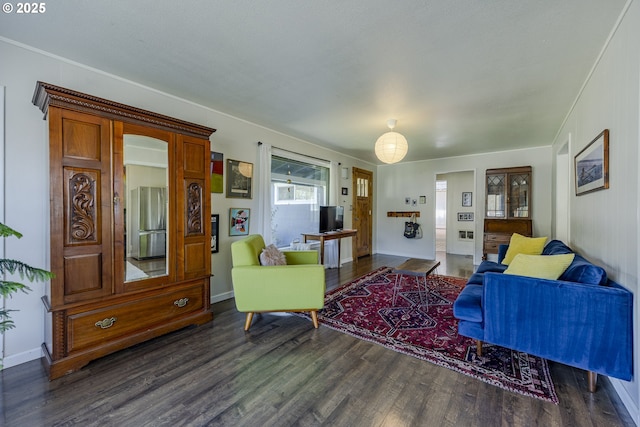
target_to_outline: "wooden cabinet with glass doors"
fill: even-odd
[[[47,310],[44,352],[49,378],[54,379],[79,369],[94,359],[180,328],[210,321],[210,256],[209,137],[215,130],[38,81],[33,100],[49,120],[51,269],[56,275],[42,300]]]
[[[487,259],[487,254],[496,254],[500,244],[508,244],[513,233],[517,233],[527,236],[532,236],[531,204],[531,188],[532,168],[528,166],[510,168],[490,169],[486,170],[486,190],[483,249],[483,259]]]

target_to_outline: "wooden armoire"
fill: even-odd
[[[212,319],[210,308],[210,207],[209,185],[210,135],[216,130],[38,81],[32,102],[42,110],[49,124],[50,204],[50,243],[51,269],[55,276],[43,299],[47,310],[44,352],[50,380],[78,370],[94,359],[191,324],[202,324]]]

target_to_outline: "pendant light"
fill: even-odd
[[[406,138],[402,135],[396,132],[393,132],[397,121],[394,119],[389,119],[386,124],[392,131],[385,133],[379,137],[375,144],[375,153],[379,160],[385,163],[391,164],[396,163],[404,158],[408,150],[408,144]]]

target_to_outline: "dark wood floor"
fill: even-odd
[[[321,326],[317,331],[308,320],[286,314],[257,316],[249,333],[243,331],[244,314],[237,312],[232,300],[213,305],[214,321],[204,326],[187,328],[102,358],[73,374],[49,383],[39,361],[32,361],[0,372],[0,425],[28,427],[35,426],[307,426],[327,425],[344,426],[615,426],[634,425],[606,377],[600,377],[597,393],[586,392],[586,379],[583,371],[551,362],[551,369],[560,403],[556,405],[512,393],[446,369]],[[406,258],[377,255],[361,259],[357,267],[347,263],[341,269],[327,270],[327,287],[333,288],[375,268],[400,264]],[[473,269],[470,258],[448,256],[438,273],[467,277]]]

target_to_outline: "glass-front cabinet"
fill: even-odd
[[[485,218],[505,219],[512,218],[531,218],[531,166],[523,167],[499,169],[489,169],[486,173],[486,205]]]
[[[532,236],[532,222],[531,217],[532,213],[532,170],[531,166],[491,169],[486,170],[486,193],[483,243],[483,259],[487,259],[487,254],[497,254],[500,244],[508,244],[513,233],[528,236]]]

